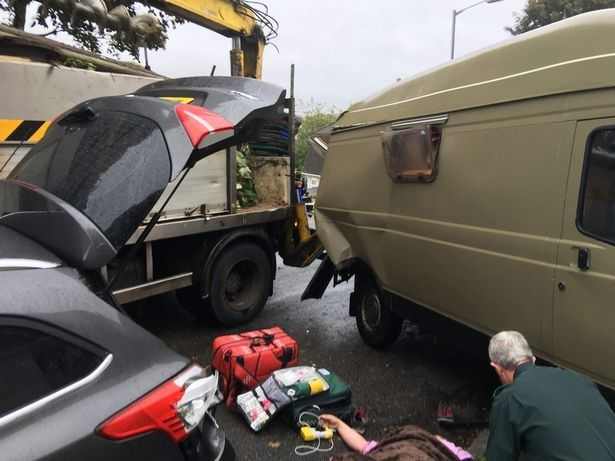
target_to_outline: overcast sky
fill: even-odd
[[[419,72],[441,64],[450,58],[452,11],[465,8],[479,0],[260,0],[269,7],[269,12],[279,23],[278,37],[274,40],[279,52],[272,46],[266,46],[263,65],[263,79],[288,87],[291,63],[296,65],[296,97],[305,102],[313,100],[317,103],[342,110],[400,78],[405,79]],[[206,29],[187,23],[170,32],[166,50],[148,53],[152,70],[170,77],[209,75],[213,65],[217,66],[215,75],[230,75],[229,54],[231,40]],[[455,56],[457,57],[480,49],[511,37],[503,28],[514,25],[513,13],[522,11],[526,0],[501,0],[495,3],[482,3],[457,15]]]
[[[263,79],[288,87],[291,63],[296,65],[296,97],[305,101],[312,99],[316,102],[343,109],[401,78],[406,78],[447,61],[450,57],[452,13],[453,9],[460,10],[478,0],[276,0],[263,0],[269,8],[269,13],[279,21],[278,39],[273,40],[280,52],[271,46],[266,47],[263,66]],[[229,58],[231,40],[190,24],[186,24],[171,32],[166,51],[149,54],[150,64],[153,70],[172,77],[209,74],[215,63],[217,75],[228,75],[230,71]],[[506,39],[511,35],[503,29],[514,24],[513,12],[522,12],[526,0],[502,0],[496,3],[478,5],[457,16],[455,56],[459,57]]]

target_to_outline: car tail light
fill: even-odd
[[[166,382],[115,415],[101,425],[97,430],[99,434],[107,438],[118,440],[124,439],[153,430],[160,430],[165,432],[176,442],[182,441],[201,422],[207,410],[221,401],[218,389],[218,374],[206,377],[203,369],[197,365],[193,365],[176,377]]]
[[[179,119],[187,133],[193,146],[198,148],[203,138],[213,133],[230,130],[234,128],[232,123],[214,112],[202,107],[183,104],[176,104],[175,109]]]

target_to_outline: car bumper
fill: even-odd
[[[199,430],[194,431],[180,446],[186,457],[186,461],[234,461],[236,458],[236,453],[232,444],[223,431],[218,425],[213,416],[206,412],[202,425]]]

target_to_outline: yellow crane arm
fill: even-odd
[[[175,16],[189,21],[219,33],[225,36],[233,38],[233,48],[231,52],[231,75],[244,76],[260,79],[262,75],[262,58],[265,42],[264,34],[252,11],[237,1],[231,0],[156,0],[153,4],[157,7]]]
[[[238,36],[251,36],[255,27],[257,24],[251,11],[240,4],[229,0],[158,0],[155,5],[176,16],[215,31],[227,37]]]

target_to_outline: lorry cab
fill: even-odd
[[[316,209],[317,230],[329,256],[303,297],[319,297],[331,276],[342,279],[356,278],[349,308],[365,341],[380,348],[396,340],[403,317],[417,317],[419,312],[435,313],[489,335],[503,329],[521,330],[539,355],[562,366],[575,369],[615,389],[615,357],[603,353],[614,347],[615,251],[615,85],[611,77],[615,64],[615,55],[610,45],[615,37],[615,10],[600,10],[538,29],[396,84],[350,107],[337,121],[327,151]]]

